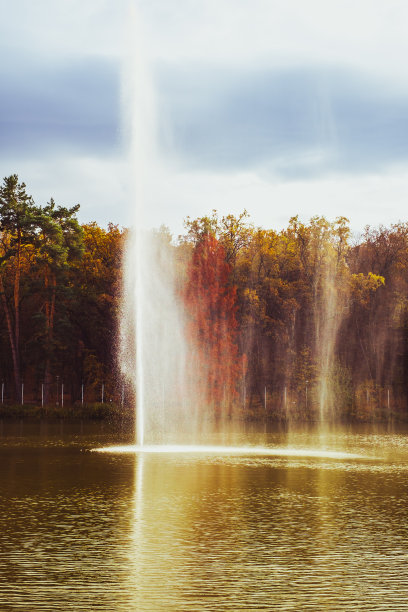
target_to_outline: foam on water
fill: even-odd
[[[92,449],[96,452],[113,453],[145,453],[150,454],[154,453],[161,454],[196,454],[219,455],[263,456],[309,457],[314,458],[341,459],[361,459],[366,458],[361,455],[339,451],[332,451],[321,449],[308,449],[285,447],[239,446],[197,445],[124,445],[122,446],[114,446]]]

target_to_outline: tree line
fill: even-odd
[[[186,235],[180,238],[179,245],[191,250],[187,279],[187,314],[193,337],[200,340],[209,401],[220,408],[223,396],[228,411],[236,410],[247,418],[263,416],[280,419],[320,420],[405,418],[407,413],[408,343],[408,223],[376,228],[366,227],[360,237],[352,236],[348,220],[341,216],[331,223],[323,217],[313,217],[307,224],[293,216],[286,228],[280,231],[262,229],[249,224],[247,213],[219,217],[214,210],[211,215],[186,221]]]
[[[87,390],[89,402],[99,397],[101,383],[106,385],[107,394],[114,392],[115,334],[120,288],[121,257],[125,232],[111,223],[106,230],[93,223],[81,225],[77,218],[79,204],[69,208],[59,205],[52,199],[42,206],[36,204],[16,174],[5,178],[0,188],[0,336],[1,340],[0,371],[3,395],[12,402],[21,402],[23,394],[26,401],[38,401],[42,390],[44,404],[57,401],[63,383],[68,401],[73,402],[79,399],[83,384]]]
[[[178,267],[178,295],[184,310],[189,347],[200,357],[199,395],[218,412],[250,418],[307,419],[368,419],[407,415],[408,345],[408,223],[376,228],[366,227],[360,237],[352,236],[347,218],[341,217],[332,222],[318,216],[305,223],[295,216],[281,231],[253,226],[245,210],[240,216],[213,214],[185,221],[185,233],[169,245]],[[67,208],[51,200],[42,207],[36,204],[16,175],[9,176],[0,187],[0,376],[8,399],[19,403],[23,388],[27,401],[38,402],[42,388],[45,403],[55,401],[62,381],[69,403],[79,401],[83,384],[89,401],[97,401],[103,384],[106,398],[119,400],[123,388],[117,363],[117,335],[122,279],[122,257],[128,232],[111,223],[105,230],[96,223],[80,224],[77,217],[79,205]],[[168,245],[168,230],[161,228],[165,241]]]

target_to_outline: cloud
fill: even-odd
[[[407,23],[408,4],[400,0],[332,0],[199,0],[170,3],[166,0],[139,0],[148,55],[154,67],[158,90],[161,143],[164,160],[147,192],[147,223],[157,226],[164,222],[179,232],[183,216],[204,214],[215,207],[226,213],[249,208],[255,222],[269,226],[284,224],[291,214],[350,214],[355,225],[398,219],[405,210],[408,127],[408,63],[401,60],[408,55]],[[81,219],[113,220],[126,225],[132,220],[132,201],[125,189],[128,178],[119,131],[120,61],[124,54],[127,0],[75,0],[1,1],[3,18],[0,24],[0,76],[2,87],[0,102],[0,161],[3,175],[17,172],[40,203],[54,196],[59,203],[82,203]]]
[[[168,225],[175,236],[183,232],[183,219],[188,216],[193,218],[207,214],[214,208],[221,214],[239,214],[244,208],[249,211],[252,223],[268,228],[279,229],[286,226],[290,217],[299,214],[305,222],[313,215],[325,215],[331,220],[340,215],[349,217],[353,230],[359,231],[368,223],[375,226],[405,220],[408,166],[396,166],[381,174],[369,173],[362,175],[337,174],[315,179],[288,181],[261,175],[254,171],[229,172],[193,171],[181,171],[169,166],[159,167],[145,194],[146,226],[158,227],[162,224]],[[125,226],[133,225],[135,204],[130,195],[128,166],[123,159],[73,156],[59,159],[22,160],[13,158],[2,164],[3,175],[17,172],[38,204],[44,204],[53,196],[58,204],[70,206],[81,203],[80,218],[82,222],[96,220],[102,225],[112,222]]]
[[[160,116],[165,125],[163,132],[163,143],[169,154],[175,153],[180,159],[180,163],[194,169],[205,168],[218,171],[262,167],[264,172],[289,179],[300,179],[335,172],[355,172],[382,171],[390,165],[406,160],[408,156],[408,94],[387,88],[382,81],[357,72],[337,67],[307,66],[287,69],[254,71],[234,71],[200,65],[178,70],[163,69],[159,72]]]
[[[53,156],[23,159],[18,155],[2,160],[1,164],[2,176],[7,176],[14,173],[18,174],[21,181],[26,183],[28,192],[37,204],[43,205],[53,197],[58,205],[71,206],[80,203],[79,219],[82,223],[94,220],[105,227],[110,221],[127,227],[133,222],[132,203],[129,196],[127,166],[122,158],[115,156],[102,158],[98,156],[68,155],[57,157]]]
[[[162,63],[156,70],[163,151],[170,159],[175,155],[184,166],[196,169],[226,170],[254,168],[288,179],[322,176],[333,171],[350,172],[382,171],[391,164],[406,160],[408,152],[408,94],[385,86],[382,81],[357,72],[337,67],[308,66],[286,69],[248,71],[223,69],[217,66],[187,64],[178,69]],[[115,59],[88,57],[54,64],[25,63],[12,72],[0,73],[5,91],[0,100],[0,157],[18,152],[23,157],[44,152],[110,155],[121,146],[119,112],[120,85],[119,64]]]
[[[88,55],[96,55],[106,57],[116,57],[121,55],[123,49],[122,37],[129,0],[117,0],[113,3],[109,0],[65,0],[59,3],[52,0],[12,0],[0,0],[2,19],[0,23],[0,51],[3,58],[16,54],[26,54],[27,58],[35,57],[47,62],[75,57],[80,58]]]
[[[157,216],[160,209],[160,223],[166,223],[176,235],[183,232],[182,220],[188,215],[193,218],[207,214],[216,209],[221,214],[238,214],[245,209],[249,212],[253,223],[266,228],[280,229],[286,226],[291,217],[297,215],[305,222],[315,215],[325,216],[331,220],[338,216],[347,216],[350,220],[352,229],[357,232],[367,225],[388,224],[406,219],[407,165],[393,167],[383,174],[370,173],[357,175],[341,174],[329,175],[324,178],[290,181],[274,179],[249,171],[225,173],[201,172],[176,172],[174,168],[159,177],[149,194],[149,208],[151,225],[159,225]]]
[[[177,64],[187,61],[213,63],[223,66],[247,69],[251,67],[270,68],[296,66],[301,61],[305,64],[343,65],[382,76],[400,82],[405,88],[408,65],[400,59],[407,56],[408,44],[405,25],[408,19],[408,4],[403,0],[358,0],[307,0],[195,0],[180,0],[176,3],[170,3],[164,0],[141,0],[140,5],[148,35],[150,56]]]
[[[76,151],[82,154],[97,151],[101,154],[111,153],[118,144],[119,98],[118,90],[119,86],[117,63],[112,60],[93,58],[85,58],[79,61],[39,64],[33,61],[17,64],[12,72],[0,71],[2,82],[3,92],[0,98],[0,156],[18,153],[22,157],[52,150],[54,155],[67,150]]]

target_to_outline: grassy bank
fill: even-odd
[[[48,419],[52,420],[59,419],[80,419],[115,422],[124,421],[133,421],[135,417],[133,408],[119,405],[112,402],[97,402],[60,406],[52,405],[44,406],[33,404],[8,404],[0,405],[0,419]],[[241,408],[232,412],[231,420],[237,422],[268,423],[299,423],[310,424],[319,422],[319,418],[299,413],[284,415],[281,411],[265,410],[258,406],[248,407],[245,411]],[[378,411],[370,415],[354,413],[339,415],[336,420],[337,424],[356,423],[387,423],[391,422],[408,423],[408,416],[406,412],[398,411]]]
[[[118,420],[126,418],[132,418],[130,411],[112,402],[107,403],[94,403],[76,404],[64,406],[59,406],[51,405],[45,406],[29,404],[22,404],[0,405],[0,418],[20,418],[41,419],[45,418],[56,419],[78,419],[101,420]]]

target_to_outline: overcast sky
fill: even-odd
[[[148,225],[167,224],[175,234],[182,230],[183,217],[203,215],[215,208],[222,213],[239,213],[245,207],[256,225],[280,228],[296,213],[305,220],[316,214],[349,216],[353,228],[408,219],[406,203],[408,190],[408,51],[408,3],[402,0],[205,0],[141,0],[137,3],[145,56],[154,85],[157,117],[157,149],[161,158],[145,194]],[[81,220],[133,224],[134,206],[129,195],[129,171],[121,113],[124,79],[130,79],[122,60],[128,54],[129,6],[128,0],[0,0],[0,162],[2,177],[17,172],[38,204],[53,198],[62,205],[81,204]],[[139,37],[137,28],[131,36]]]

